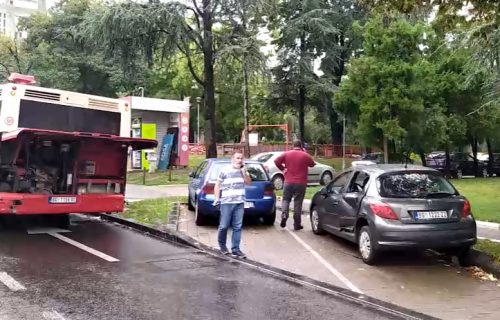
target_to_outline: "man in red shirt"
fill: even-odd
[[[307,186],[308,168],[315,166],[315,162],[309,154],[303,150],[302,143],[299,139],[293,143],[293,149],[284,153],[275,159],[275,164],[280,170],[284,172],[284,187],[282,203],[282,219],[280,225],[283,229],[286,225],[286,222],[289,216],[289,210],[290,202],[293,197],[294,203],[294,230],[302,230],[301,220],[302,206]]]

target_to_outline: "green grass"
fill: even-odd
[[[206,157],[202,155],[191,155],[189,160],[189,164],[188,168],[177,169],[173,169],[170,171],[162,172],[146,173],[144,178],[144,173],[141,171],[137,171],[129,172],[127,176],[127,183],[143,185],[145,179],[145,185],[152,186],[159,185],[182,184],[187,184],[189,181],[189,172],[195,169]]]
[[[475,178],[471,179],[452,180],[452,182],[461,194],[468,198],[471,204],[474,217],[478,220],[494,222],[500,222],[500,178]]]
[[[500,243],[493,242],[489,240],[478,240],[477,244],[473,247],[478,250],[486,253],[492,256],[494,259],[496,263],[500,263]]]
[[[144,224],[155,226],[159,226],[168,223],[168,218],[169,214],[172,209],[174,203],[178,201],[182,203],[184,197],[169,197],[167,198],[151,199],[134,202],[128,204],[123,214],[123,218],[131,219]]]
[[[315,160],[320,163],[331,166],[338,172],[342,170],[342,158],[324,158],[316,157]],[[345,168],[347,168],[351,166],[352,161],[354,161],[353,159],[349,158],[345,158]]]

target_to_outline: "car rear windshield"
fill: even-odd
[[[254,181],[268,181],[269,179],[267,174],[265,170],[261,164],[254,163],[252,164],[246,164],[245,166],[253,182]],[[210,169],[210,173],[209,180],[211,181],[215,181],[219,175],[221,169],[231,164],[227,162],[220,162],[218,163],[214,163]]]
[[[378,180],[379,192],[382,197],[397,198],[418,198],[443,197],[455,195],[458,193],[448,181],[437,173],[427,172],[406,172],[404,173],[395,173],[382,175]]]

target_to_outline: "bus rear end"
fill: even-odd
[[[130,138],[97,134],[72,133],[34,129],[22,129],[12,132],[3,134],[1,149],[0,184],[0,215],[10,214],[21,215],[83,213],[121,212],[124,208],[124,197],[126,182],[128,151],[135,149],[154,148],[158,142],[153,140]]]

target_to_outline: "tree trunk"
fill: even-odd
[[[446,145],[445,152],[445,176],[448,178],[452,177],[451,176],[451,161],[450,154],[449,145]]]
[[[244,139],[245,157],[249,157],[251,156],[250,152],[249,139],[248,125],[249,121],[248,117],[249,101],[249,97],[248,76],[248,72],[246,60],[246,54],[244,54],[243,59],[243,104],[244,126]]]
[[[419,156],[421,160],[423,166],[426,166],[426,159],[425,154],[421,149],[419,152]]]
[[[384,162],[386,165],[389,161],[388,152],[389,154],[388,145],[388,140],[386,136],[384,134],[383,141],[384,157]]]
[[[478,147],[478,140],[476,137],[472,137],[471,140],[471,144],[473,156],[474,166],[474,172],[476,177],[478,177],[480,176],[479,169],[479,165],[477,157]]]
[[[300,86],[299,91],[299,97],[298,101],[299,105],[299,137],[303,144],[305,141],[305,114],[306,94],[306,89],[302,86]]]
[[[335,110],[334,109],[331,99],[327,98],[327,103],[326,103],[329,116],[330,123],[331,137],[331,141],[333,145],[341,145],[342,143],[343,127],[341,123],[339,123],[339,116]]]
[[[493,173],[494,158],[493,151],[493,150],[490,138],[488,137],[486,140],[487,144],[488,156],[488,172],[491,177]]]
[[[213,49],[213,37],[212,32],[213,20],[212,13],[210,8],[212,7],[211,0],[203,0],[203,40],[204,68],[204,89],[205,119],[205,136],[206,158],[217,158],[216,133],[215,110],[215,86],[214,82]]]

